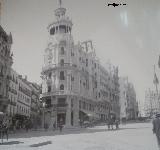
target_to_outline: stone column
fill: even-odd
[[[55,106],[56,102],[56,98],[53,96],[51,96],[51,102],[52,106],[51,111],[51,117],[50,124],[49,128],[52,129],[53,129],[53,124],[55,123],[56,119],[56,110]]]
[[[77,96],[75,99],[74,97],[74,103],[73,116],[73,125],[75,126],[79,126],[79,104]]]
[[[52,109],[51,116],[50,124],[49,128],[52,129],[53,129],[53,125],[55,121],[55,118],[53,110]]]
[[[46,112],[45,114],[44,123],[47,124],[50,129],[51,123],[51,112]]]
[[[65,126],[66,128],[71,127],[71,101],[70,97],[67,96],[67,105],[68,103],[66,114],[66,125]]]
[[[42,126],[44,129],[45,117],[45,111],[43,107],[43,114],[41,119],[42,121]]]

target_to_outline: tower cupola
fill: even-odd
[[[48,30],[51,36],[59,34],[71,34],[72,26],[73,25],[71,20],[65,15],[66,13],[66,8],[64,8],[60,5],[62,5],[62,1],[60,0],[59,1],[59,8],[57,8],[54,12],[56,19],[55,21],[51,23],[48,27]]]

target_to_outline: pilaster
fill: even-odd
[[[68,103],[66,114],[66,125],[65,126],[66,128],[71,127],[71,100],[69,96],[67,98],[67,105]]]

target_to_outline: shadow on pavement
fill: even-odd
[[[140,129],[151,128],[149,127],[141,127],[131,128],[127,127],[129,128],[121,128],[118,130],[128,130],[126,129],[133,130],[133,129],[140,130],[138,129],[142,130]]]
[[[107,126],[106,128],[102,129],[91,128],[87,128],[71,129],[63,129],[62,132],[58,131],[59,130],[54,131],[50,130],[46,131],[33,131],[25,133],[21,133],[10,135],[10,138],[29,138],[34,137],[49,136],[63,135],[72,134],[81,134],[88,133],[103,132],[109,132],[107,131],[111,132],[115,131],[116,133],[116,131],[127,130],[132,130],[137,129],[135,130],[139,129],[140,130],[146,128],[150,128],[148,127],[129,128],[120,128],[117,130],[116,129],[110,130],[112,129],[108,130]]]
[[[52,142],[50,141],[45,141],[47,142],[43,142],[36,144],[30,145],[30,147],[38,147],[50,144],[52,144]]]
[[[15,141],[9,141],[11,142],[6,142],[0,143],[0,145],[11,145],[23,143],[25,142]]]

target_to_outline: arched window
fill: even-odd
[[[64,66],[64,59],[61,59],[60,61],[60,65],[63,66]]]
[[[64,85],[62,83],[60,86],[60,90],[64,90]]]
[[[51,92],[51,87],[52,86],[48,85],[48,92]]]
[[[58,26],[56,26],[56,32],[58,32]]]
[[[51,79],[52,73],[50,71],[49,75],[49,79]]]
[[[64,55],[65,51],[64,53],[64,47],[61,47],[61,53],[60,51],[61,55]]]
[[[71,34],[71,27],[69,27],[69,31]]]
[[[54,35],[55,33],[55,27],[54,27],[50,29],[50,35]]]
[[[62,33],[66,33],[66,26],[64,25],[60,25],[59,28],[59,32]]]

